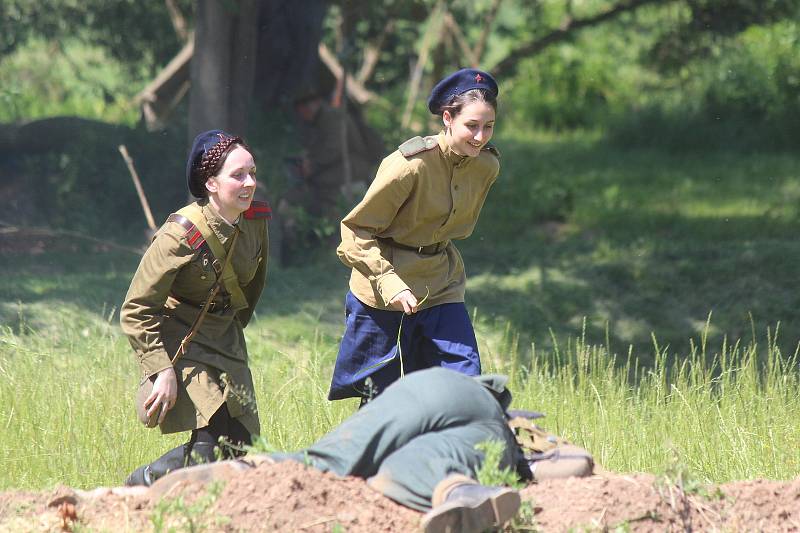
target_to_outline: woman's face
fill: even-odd
[[[205,185],[209,193],[209,200],[223,217],[230,222],[234,221],[239,215],[250,207],[256,187],[256,168],[254,160],[250,152],[238,145],[228,156],[218,174],[208,179]]]
[[[481,101],[475,101],[464,106],[454,118],[448,110],[443,112],[443,121],[446,128],[446,138],[452,150],[457,154],[472,157],[477,156],[493,135],[495,120],[495,109],[490,105]]]

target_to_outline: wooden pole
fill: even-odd
[[[118,148],[127,166],[136,189],[138,196],[146,217],[149,228],[154,232],[158,229],[156,225],[138,175],[134,167],[133,161],[124,145],[119,145]]]

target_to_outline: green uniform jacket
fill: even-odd
[[[341,262],[353,269],[350,280],[350,291],[365,304],[378,309],[390,309],[389,300],[403,290],[410,289],[419,300],[429,294],[421,308],[464,301],[466,279],[463,261],[457,248],[449,241],[468,237],[473,231],[489,190],[499,174],[499,161],[495,148],[486,148],[476,157],[459,156],[449,148],[443,133],[438,136],[412,139],[384,159],[364,198],[341,222],[342,241],[337,250]],[[449,242],[439,254],[427,255],[388,244],[386,238],[406,246],[417,247]]]
[[[220,377],[222,372],[227,374],[231,382],[245,392],[252,394],[252,380],[247,364],[248,357],[242,329],[247,325],[265,284],[268,254],[268,236],[266,219],[250,219],[240,216],[237,226],[240,232],[231,262],[248,303],[246,308],[227,308],[228,294],[222,289],[188,348],[176,366],[179,383],[179,397],[175,407],[169,412],[161,431],[168,432],[202,427],[230,394]],[[168,367],[181,341],[189,331],[216,279],[212,264],[214,258],[206,244],[197,248],[197,241],[190,243],[193,234],[178,223],[168,221],[159,230],[144,255],[134,276],[120,312],[121,325],[134,350],[144,379]],[[197,203],[212,230],[226,249],[230,248],[231,238],[236,228],[224,220],[204,199]],[[242,408],[229,405],[232,417],[242,413]],[[256,421],[246,424],[251,431],[258,426]]]

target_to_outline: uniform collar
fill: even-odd
[[[237,229],[237,225],[232,225],[225,220],[216,210],[207,199],[198,202],[201,206],[203,214],[207,221],[209,226],[222,244],[225,245],[227,240],[231,237]],[[240,219],[241,215],[237,220],[237,224]]]
[[[444,131],[440,131],[437,137],[437,141],[444,158],[455,167],[461,167],[469,163],[470,158],[466,156],[455,153],[447,142]]]

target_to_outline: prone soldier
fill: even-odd
[[[499,467],[515,469],[521,479],[529,481],[591,475],[594,468],[593,458],[587,451],[543,431],[526,418],[507,411],[512,396],[506,387],[507,377],[499,375],[468,376],[445,368],[431,368],[411,373],[389,386],[385,391],[311,446],[298,452],[245,457],[243,461],[230,461],[179,471],[162,479],[160,491],[183,479],[208,480],[214,478],[213,469],[240,468],[266,461],[294,460],[337,475],[363,477],[370,487],[402,505],[425,512],[420,527],[427,533],[477,533],[491,527],[498,527],[514,517],[520,505],[519,493],[507,487],[479,485],[475,477],[486,456],[475,446],[491,440],[505,444]]]

